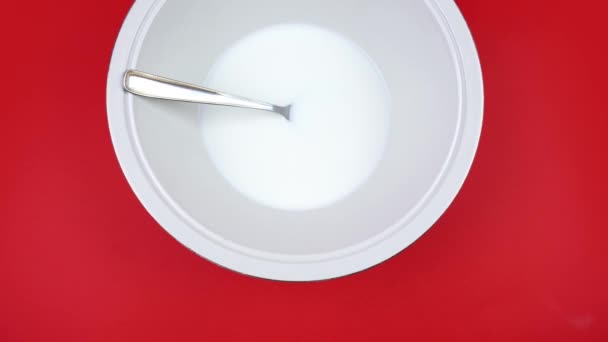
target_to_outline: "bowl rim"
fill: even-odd
[[[453,0],[424,0],[441,18],[445,27],[444,34],[448,34],[454,47],[453,52],[458,59],[460,79],[462,85],[460,135],[451,154],[451,163],[442,175],[440,184],[414,218],[401,225],[391,234],[364,249],[327,259],[319,260],[312,259],[304,262],[277,261],[262,257],[258,258],[226,246],[192,228],[185,216],[172,208],[170,199],[158,189],[141,159],[137,142],[132,132],[127,109],[131,95],[125,93],[122,88],[123,72],[128,69],[133,53],[139,51],[137,36],[141,32],[147,30],[152,21],[145,19],[150,15],[155,15],[167,0],[136,0],[123,24],[114,47],[107,80],[107,116],[112,142],[121,168],[129,184],[139,200],[152,217],[174,238],[200,256],[217,264],[240,273],[268,279],[288,281],[307,281],[331,279],[359,272],[381,263],[402,251],[424,234],[446,210],[459,191],[469,171],[476,153],[482,127],[484,98],[481,67],[475,44],[468,27],[458,8]]]

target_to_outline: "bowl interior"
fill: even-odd
[[[391,94],[392,106],[390,134],[384,157],[368,181],[348,197],[328,207],[306,211],[283,211],[260,205],[244,197],[229,185],[211,163],[202,142],[197,105],[132,97],[131,112],[136,141],[141,147],[141,154],[158,186],[182,214],[188,217],[196,229],[204,230],[244,248],[280,255],[314,255],[329,253],[362,244],[385,232],[399,222],[414,216],[441,180],[441,176],[449,165],[450,156],[458,139],[462,110],[461,97],[462,87],[453,42],[446,40],[445,24],[430,1],[394,1],[242,0],[180,0],[165,2],[158,12],[148,17],[149,25],[139,33],[143,35],[142,45],[135,47],[131,54],[132,64],[140,70],[202,85],[211,66],[227,47],[251,32],[275,24],[302,23],[320,26],[342,34],[363,48],[380,68]]]

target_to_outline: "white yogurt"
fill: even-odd
[[[362,49],[346,38],[336,33],[314,26],[298,24],[283,24],[269,27],[255,32],[239,40],[224,53],[215,64],[207,77],[206,86],[242,96],[281,105],[293,104],[290,122],[278,114],[254,110],[217,106],[201,106],[202,136],[212,162],[229,183],[243,195],[263,205],[284,210],[307,210],[327,206],[349,195],[365,182],[374,170],[382,156],[389,131],[390,95],[379,69]]]

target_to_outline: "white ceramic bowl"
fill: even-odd
[[[470,168],[480,135],[483,112],[483,87],[480,67],[474,44],[465,22],[452,0],[365,1],[275,0],[137,0],[125,21],[114,50],[107,84],[107,108],[112,140],[123,171],[137,196],[152,216],[177,240],[204,258],[235,271],[264,278],[295,281],[328,279],[360,271],[384,261],[408,246],[432,226],[456,196]],[[263,206],[244,197],[227,183],[210,162],[201,138],[196,105],[139,98],[125,93],[121,86],[123,72],[133,68],[197,84],[202,83],[215,59],[231,44],[247,34],[269,25],[294,22],[312,24],[340,33],[362,47],[381,69],[392,97],[391,130],[384,156],[367,182],[345,199],[324,208],[305,211],[286,211]]]

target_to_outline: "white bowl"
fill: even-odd
[[[107,85],[107,108],[112,140],[123,171],[137,196],[152,216],[177,240],[204,258],[238,272],[270,279],[300,281],[334,278],[366,269],[391,257],[420,237],[442,214],[457,194],[471,166],[480,135],[483,112],[483,89],[480,65],[474,44],[465,22],[452,0],[400,1],[238,0],[234,1],[210,0],[137,0],[124,23],[113,54]],[[128,69],[137,69],[201,85],[214,61],[233,42],[257,29],[280,23],[307,23],[339,32],[361,46],[381,69],[392,97],[391,129],[383,159],[365,184],[347,197],[327,207],[305,211],[289,211],[263,206],[243,196],[226,182],[210,161],[201,138],[196,105],[139,98],[125,93],[121,87],[123,74]]]

